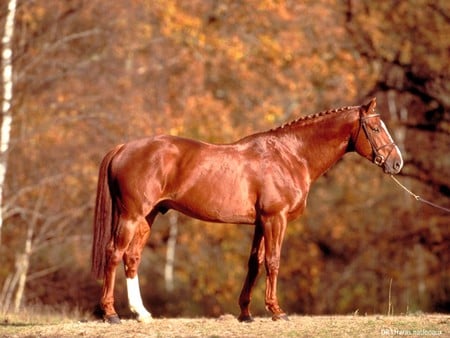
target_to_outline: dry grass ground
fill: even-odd
[[[268,317],[262,317],[256,318],[255,322],[248,324],[239,323],[234,316],[227,315],[217,319],[203,318],[187,319],[183,318],[163,319],[154,319],[150,324],[144,324],[131,320],[123,320],[121,325],[112,325],[93,320],[71,320],[60,314],[56,316],[37,314],[7,315],[2,317],[0,325],[0,337],[147,337],[346,337],[409,336],[427,336],[450,337],[450,315],[428,314],[401,316],[291,316],[289,321],[274,322]]]

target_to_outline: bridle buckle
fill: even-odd
[[[374,159],[374,163],[379,166],[383,166],[381,165],[383,164],[385,160],[383,156],[379,154],[377,154]]]

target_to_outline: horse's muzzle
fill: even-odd
[[[400,154],[398,152],[399,156],[396,156],[390,159],[390,161],[385,161],[383,165],[384,172],[388,174],[394,175],[399,173],[403,167],[404,162]]]

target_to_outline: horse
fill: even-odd
[[[272,320],[289,319],[277,300],[277,281],[280,263],[280,254],[287,223],[299,217],[304,210],[311,184],[348,152],[355,152],[382,168],[386,174],[398,174],[403,166],[402,156],[380,116],[375,110],[376,102],[374,98],[366,105],[344,107],[302,117],[273,129],[253,134],[229,144],[212,144],[176,136],[162,135],[135,140],[116,146],[106,154],[101,163],[99,171],[94,221],[94,229],[92,251],[92,272],[96,279],[104,279],[100,303],[106,323],[120,323],[120,319],[114,308],[114,291],[116,268],[123,260],[130,310],[135,313],[138,321],[147,322],[152,319],[150,312],[144,307],[139,287],[138,270],[143,249],[149,237],[155,217],[172,209],[203,221],[254,225],[254,233],[245,281],[239,297],[240,314],[238,320],[242,322],[254,321],[249,308],[253,288],[261,267],[264,263],[266,274],[265,306],[272,314]]]

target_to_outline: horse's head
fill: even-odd
[[[399,149],[395,144],[384,123],[381,119],[379,114],[375,112],[376,101],[374,97],[369,104],[361,106],[360,111],[359,127],[355,137],[353,138],[353,142],[356,152],[362,156],[367,158],[377,165],[383,168],[385,173],[391,174],[395,174],[399,173],[403,166],[403,160]]]

